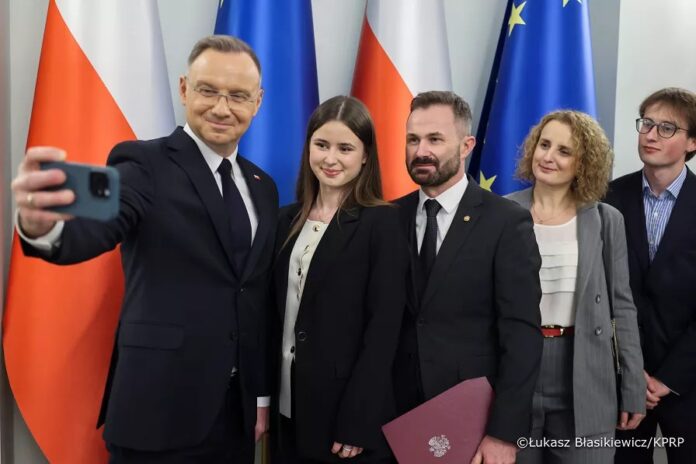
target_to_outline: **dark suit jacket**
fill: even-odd
[[[295,326],[296,343],[293,393],[295,404],[296,443],[301,457],[325,462],[340,461],[329,452],[334,441],[364,447],[365,452],[350,461],[362,462],[389,452],[380,427],[395,417],[391,369],[397,345],[405,301],[408,260],[408,250],[401,233],[397,208],[387,206],[377,206],[340,212],[334,217],[318,245],[311,262]],[[278,313],[278,325],[282,327],[286,301],[289,259],[296,240],[296,234],[279,252],[273,275]],[[300,205],[292,205],[281,209],[277,245],[283,245]]]
[[[642,188],[642,172],[638,171],[612,181],[606,201],[621,211],[624,216],[628,247],[630,282],[637,313],[646,371],[683,396],[693,392],[696,386],[696,176],[689,170],[678,197],[656,254],[651,264],[649,258]]]
[[[469,177],[469,183],[438,253],[421,301],[412,292],[410,307],[405,316],[397,363],[417,354],[423,393],[426,400],[467,379],[486,376],[494,388],[495,398],[489,416],[487,434],[514,444],[519,437],[530,435],[532,397],[539,370],[542,348],[539,305],[541,294],[539,275],[541,262],[529,212],[512,202],[484,190]],[[414,270],[417,262],[415,219],[419,196],[417,191],[397,200],[402,212],[403,226],[409,235]],[[403,371],[396,370],[397,386],[418,380],[405,377]]]
[[[232,264],[231,233],[223,201],[211,172],[195,143],[180,127],[169,136],[156,140],[121,143],[112,150],[107,163],[117,168],[121,176],[120,214],[115,220],[103,223],[78,219],[65,223],[60,246],[48,259],[54,263],[68,264],[87,260],[115,247],[120,243],[125,281],[125,294],[99,423],[105,420],[104,440],[123,447],[154,451],[191,446],[201,442],[210,430],[222,404],[234,363],[239,371],[246,429],[253,432],[256,397],[270,394],[266,350],[269,300],[269,277],[277,215],[277,191],[271,178],[247,160],[237,157],[258,212],[259,224],[243,275],[237,275]],[[232,347],[238,342],[238,361],[233,360]],[[25,246],[25,254],[37,254],[31,247]],[[236,332],[232,318],[236,312],[238,320]]]

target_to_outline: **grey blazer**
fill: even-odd
[[[602,252],[602,237],[600,213],[596,202],[580,207],[577,212],[577,230],[579,254],[576,288],[576,312],[573,369],[573,396],[576,436],[588,436],[613,431],[616,425],[619,410],[635,413],[645,413],[646,401],[646,383],[643,373],[643,362],[636,313],[629,284],[627,248],[622,214],[610,205],[603,205],[604,214],[603,223],[611,243],[607,244],[613,265],[614,314],[616,321],[617,335],[623,372],[621,390],[622,404],[617,406],[616,380],[611,347],[611,328],[609,303]],[[509,194],[508,198],[529,209],[532,201],[532,188]]]

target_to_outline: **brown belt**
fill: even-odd
[[[574,334],[574,327],[572,326],[568,327],[564,327],[560,326],[551,325],[549,326],[541,326],[542,333],[545,338],[551,338],[565,336]]]

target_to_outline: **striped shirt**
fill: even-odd
[[[646,229],[649,248],[649,258],[652,261],[657,251],[664,233],[676,200],[685,180],[687,171],[685,165],[681,172],[673,182],[658,196],[652,191],[644,173],[642,174],[643,196],[643,200],[646,223]]]

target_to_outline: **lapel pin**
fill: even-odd
[[[260,176],[256,175],[258,174],[253,174],[254,179],[259,180],[261,180]]]
[[[467,215],[463,217],[463,221],[465,222],[469,222],[471,218],[469,217],[471,216]]]

